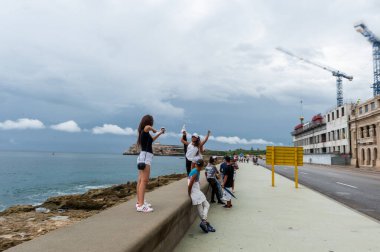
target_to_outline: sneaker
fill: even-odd
[[[216,230],[214,228],[214,226],[213,228],[209,222],[206,222],[207,227],[209,232],[215,232]]]
[[[218,201],[218,204],[226,205],[225,204],[223,201]]]
[[[215,200],[211,200],[210,203],[216,203],[216,201]]]
[[[136,208],[137,212],[142,212],[147,213],[152,212],[155,210],[152,208],[147,206],[147,205],[143,205],[139,207],[138,205]]]
[[[200,224],[200,228],[206,233],[208,233],[208,227],[206,223],[207,222],[202,221]]]
[[[144,205],[145,205],[151,208],[153,206],[151,204],[144,200]],[[136,209],[138,207],[138,203],[136,203]]]

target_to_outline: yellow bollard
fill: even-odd
[[[294,148],[295,156],[295,168],[294,172],[295,174],[294,173],[295,181],[295,188],[298,188],[298,167],[297,152],[297,147]]]

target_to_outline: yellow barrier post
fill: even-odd
[[[276,186],[275,185],[274,175],[275,171],[274,169],[276,168],[274,168],[275,160],[275,148],[276,147],[272,146],[272,187]]]
[[[297,157],[298,152],[297,154],[298,150],[296,146],[294,149],[295,163],[295,169],[294,171],[295,175],[294,173],[295,181],[295,188],[298,188],[298,155]]]

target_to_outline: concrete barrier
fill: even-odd
[[[197,216],[197,208],[191,205],[191,201],[187,194],[187,179],[181,180],[162,187],[146,194],[147,199],[152,203],[155,209],[154,213],[136,213],[135,206],[136,201],[132,200],[109,209],[73,225],[56,230],[30,241],[9,249],[7,252],[64,252],[73,251],[110,252],[141,251],[170,251],[174,249],[177,244],[182,238]],[[201,178],[202,189],[205,193],[209,185],[203,175]]]

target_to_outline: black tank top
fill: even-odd
[[[148,152],[153,154],[152,146],[153,140],[149,132],[145,132],[144,129],[141,134],[141,150],[144,151]]]

